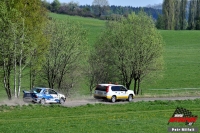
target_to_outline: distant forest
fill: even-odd
[[[109,19],[117,19],[122,16],[129,16],[127,15],[133,12],[137,13],[142,10],[145,12],[155,20],[157,20],[158,16],[162,14],[162,10],[149,7],[141,7],[123,6],[117,6],[113,5],[109,6],[104,6],[103,8],[99,9],[99,7],[94,5],[79,5],[78,3],[71,1],[73,2],[65,3],[61,3],[57,0],[55,0],[51,3],[50,3],[45,0],[41,2],[43,2],[43,6],[50,11],[53,12],[60,14],[75,15],[77,16],[88,17],[96,18],[104,20]]]

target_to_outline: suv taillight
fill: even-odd
[[[109,92],[109,86],[106,87],[106,92]]]

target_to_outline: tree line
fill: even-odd
[[[74,15],[86,17],[90,17],[102,19],[104,20],[109,19],[113,19],[117,18],[121,16],[127,16],[133,12],[135,12],[137,13],[142,10],[148,14],[150,16],[156,20],[157,19],[159,14],[162,14],[162,10],[158,9],[155,9],[147,7],[141,7],[123,6],[109,5],[108,1],[106,0],[95,1],[95,0],[90,4],[92,5],[80,5],[76,2],[70,1],[72,2],[66,3],[60,3],[59,0],[55,0],[52,2],[51,3],[44,0],[43,3],[44,7],[49,10],[49,11],[54,12],[61,14]]]
[[[163,3],[163,7],[162,11],[163,13],[158,17],[156,25],[158,29],[175,30],[187,30],[185,29],[192,30],[199,30],[200,28],[200,0],[189,0],[191,1],[185,0],[164,0]]]

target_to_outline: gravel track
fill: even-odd
[[[108,101],[102,100],[98,100],[91,97],[91,98],[80,99],[78,100],[67,99],[67,100],[63,105],[63,106],[70,107],[83,106],[81,105],[94,104],[100,103],[105,104],[125,104],[130,102],[126,101],[118,101],[114,103],[112,103]],[[132,102],[147,101],[164,100],[162,101],[166,100],[168,101],[171,100],[189,100],[200,99],[200,97],[167,97],[163,98],[134,98]],[[0,102],[0,105],[17,106],[15,105],[27,105],[30,103],[27,103],[20,99],[14,99],[12,100],[5,100]]]
[[[99,100],[92,98],[87,98],[89,99],[76,100],[72,100],[66,101],[64,105],[62,106],[72,107],[84,105],[91,104],[101,103],[106,104],[125,104],[130,102],[126,101],[118,101],[114,103],[108,102],[110,101]],[[165,100],[169,101],[170,100],[189,100],[200,99],[200,97],[167,97],[165,98],[134,98],[132,102],[147,101],[151,101],[160,100],[164,101]]]

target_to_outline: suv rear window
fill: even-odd
[[[95,90],[104,91],[106,91],[107,86],[104,86],[98,85]]]

